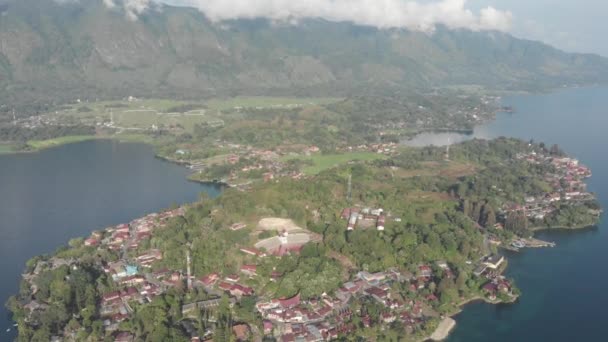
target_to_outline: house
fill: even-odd
[[[225,281],[219,283],[218,288],[224,291],[230,291],[232,288],[232,284],[227,282],[223,282]]]
[[[385,216],[381,215],[379,217],[378,215],[377,223],[376,227],[378,231],[384,231],[385,227]]]
[[[381,317],[382,317],[382,321],[387,324],[389,324],[393,322],[395,322],[397,317],[393,313],[389,312],[385,312],[387,313],[383,313]]]
[[[225,279],[226,281],[234,283],[238,282],[240,280],[240,276],[237,274],[232,274],[225,277]]]
[[[449,266],[447,262],[443,260],[439,261],[436,262],[436,263],[438,267],[444,270],[449,269]]]
[[[84,241],[84,245],[87,246],[98,246],[100,242],[99,240],[93,237],[92,237],[90,238],[89,238]]]
[[[290,298],[283,299],[279,299],[279,301],[280,305],[284,308],[292,308],[298,306],[300,303],[300,295],[298,292],[298,294]]]
[[[264,182],[268,182],[274,179],[274,174],[271,172],[267,172],[263,174],[263,176]]]
[[[102,298],[102,303],[106,303],[114,301],[120,298],[120,293],[119,291],[115,291],[103,295]]]
[[[481,265],[477,266],[473,272],[474,275],[476,276],[480,276],[487,270],[488,266],[485,264],[479,264]]]
[[[504,256],[498,255],[491,255],[485,259],[484,264],[489,268],[493,269],[497,269],[504,261]]]
[[[226,159],[226,160],[228,163],[233,165],[239,162],[240,159],[238,155],[229,155]]]
[[[487,295],[489,299],[494,300],[496,299],[497,285],[493,282],[489,282],[482,287],[482,291]]]
[[[240,269],[241,273],[243,273],[249,276],[250,277],[256,276],[257,275],[256,270],[257,270],[257,266],[255,265],[243,265]]]
[[[379,302],[385,305],[386,305],[387,301],[390,297],[388,291],[382,289],[377,287],[372,287],[364,291],[371,296]]]
[[[386,274],[382,272],[373,273],[372,275],[371,273],[364,271],[360,271],[362,272],[357,273],[357,277],[369,283],[372,283],[381,281],[385,279],[386,278]]]
[[[250,332],[249,326],[246,324],[237,324],[232,327],[232,329],[237,341],[248,341],[248,339]]]
[[[273,326],[272,322],[268,320],[264,320],[263,323],[264,334],[269,335],[267,334],[271,334],[273,330]]]
[[[120,280],[119,283],[123,285],[132,286],[145,282],[145,278],[143,276],[139,275],[135,275],[133,276],[129,276]]]
[[[132,342],[134,339],[133,335],[127,332],[119,332],[115,337],[114,341],[117,342]]]
[[[351,209],[349,208],[344,208],[341,213],[341,218],[345,220],[349,219],[349,218],[351,214]]]
[[[233,284],[230,290],[229,291],[231,295],[238,297],[245,296],[249,296],[253,295],[254,292],[252,288],[238,284]]]
[[[201,278],[200,280],[203,285],[204,286],[208,287],[211,286],[216,283],[219,278],[219,274],[215,273],[211,273]]]
[[[432,277],[432,270],[430,266],[426,265],[422,265],[418,267],[419,272],[419,276],[421,277],[428,278]]]
[[[282,335],[281,340],[283,342],[295,342],[296,340],[294,334],[290,333]]]
[[[351,231],[354,230],[359,216],[358,213],[354,212],[351,211],[351,213],[348,221],[347,230]]]
[[[273,281],[278,281],[283,275],[284,274],[278,271],[273,271],[272,273],[271,271],[270,280]]]
[[[130,287],[126,289],[121,291],[120,295],[123,300],[130,301],[139,298],[139,291],[134,287]]]
[[[257,249],[253,248],[249,248],[243,247],[244,248],[240,248],[240,251],[246,254],[259,257],[265,257],[266,255],[265,253]]]

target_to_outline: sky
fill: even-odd
[[[570,52],[583,52],[596,53],[608,57],[608,40],[606,36],[608,32],[608,0],[473,0],[469,0],[468,5],[473,11],[486,6],[493,6],[499,9],[505,9],[511,11],[513,15],[513,21],[509,32],[518,37],[539,40]]]
[[[186,5],[198,8],[213,20],[220,21],[226,19],[264,17],[276,20],[288,20],[315,17],[336,21],[351,21],[359,24],[375,26],[381,28],[398,27],[431,32],[436,25],[441,24],[453,28],[465,28],[475,30],[497,30],[507,32],[521,38],[539,40],[564,50],[574,52],[597,53],[608,57],[608,40],[603,37],[608,31],[608,21],[604,18],[608,13],[608,0],[411,0],[103,0],[110,4],[123,2],[134,18],[154,1],[160,1],[174,5]]]

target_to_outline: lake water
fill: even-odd
[[[559,231],[542,233],[540,237],[557,243],[557,248],[530,250],[508,254],[509,264],[507,275],[515,279],[523,294],[518,302],[512,305],[495,306],[482,303],[469,304],[462,313],[456,317],[458,324],[448,341],[452,342],[499,341],[607,341],[605,328],[608,304],[608,273],[604,263],[608,261],[608,223],[604,222],[598,228],[572,232]],[[455,134],[422,135],[412,142],[417,145],[428,143],[440,145],[474,137],[485,138],[509,136],[551,144],[555,143],[593,169],[593,176],[588,183],[590,191],[596,192],[603,207],[608,209],[608,159],[606,155],[608,147],[608,88],[582,88],[565,90],[546,95],[506,97],[503,104],[515,106],[515,114],[500,114],[495,122],[476,128],[472,137]]]
[[[173,203],[193,202],[202,190],[216,196],[220,188],[186,182],[187,169],[156,160],[150,147],[137,144],[123,144],[107,141],[94,141],[65,146],[34,154],[0,156],[0,271],[4,280],[0,284],[0,302],[4,303],[8,296],[16,292],[20,275],[26,260],[33,256],[52,251],[72,238],[87,235],[94,229],[120,223],[169,206]],[[480,303],[468,305],[457,318],[458,324],[450,338],[450,342],[493,341],[605,341],[604,330],[608,300],[608,273],[603,264],[608,260],[608,224],[602,224],[599,228],[573,232],[553,232],[541,234],[543,238],[557,242],[557,248],[532,250],[509,255],[508,276],[515,278],[523,293],[517,304],[496,306]],[[500,114],[495,122],[476,128],[473,137],[487,137],[510,136],[557,144],[592,168],[594,175],[589,182],[590,190],[596,192],[604,208],[608,208],[608,160],[603,149],[608,147],[608,88],[588,88],[562,91],[547,95],[520,96],[503,99],[505,104],[514,105],[516,114]],[[440,145],[473,136],[427,134],[417,140]],[[0,320],[0,342],[13,336],[4,332],[10,325],[9,320]],[[2,308],[2,316],[8,313]]]
[[[37,153],[14,155],[0,155],[0,273],[3,279],[0,283],[0,341],[7,341],[14,336],[14,329],[9,333],[4,332],[11,326],[4,304],[10,295],[17,293],[21,273],[27,260],[36,255],[52,252],[58,247],[66,244],[70,238],[88,236],[93,230],[125,222],[168,207],[175,203],[180,204],[196,201],[201,191],[217,197],[221,189],[217,186],[187,182],[188,169],[162,161],[155,158],[151,147],[142,144],[120,143],[113,141],[90,141],[82,143],[67,145]]]

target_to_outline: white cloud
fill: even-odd
[[[152,0],[123,0],[124,8],[129,19],[136,20],[138,16],[150,7]]]
[[[116,2],[115,4],[114,0],[103,0],[103,4],[106,5],[107,8],[112,8],[116,7]]]
[[[103,3],[107,8],[112,9],[119,7],[119,6],[123,8],[127,17],[131,20],[137,20],[138,16],[149,8],[158,1],[154,0],[102,0]],[[54,0],[57,1],[71,1],[75,2],[80,0]]]
[[[213,21],[218,22],[233,19],[246,19],[263,18],[293,24],[301,19],[318,18],[336,22],[343,21],[380,28],[403,28],[428,32],[432,32],[436,25],[444,25],[451,29],[490,30],[509,31],[513,19],[512,12],[498,10],[493,7],[482,8],[479,13],[475,13],[466,7],[467,0],[303,0],[102,0],[107,8],[122,7],[129,19],[134,20],[142,13],[158,3],[166,3],[179,6],[187,6],[197,8]],[[76,2],[80,0],[53,0],[60,3]]]
[[[387,0],[169,0],[165,2],[177,5],[191,6],[197,8],[212,20],[217,21],[237,19],[267,18],[272,20],[287,21],[308,18],[321,18],[331,21],[346,21],[381,28],[406,28],[414,30],[432,31],[437,25],[441,24],[453,29],[462,28],[474,30],[496,30],[505,31],[509,29],[512,21],[512,13],[505,11],[500,11],[492,7],[483,8],[478,15],[466,8],[466,0],[435,0],[431,1]]]
[[[108,8],[112,8],[116,7],[116,5],[113,0],[103,0],[104,5]]]

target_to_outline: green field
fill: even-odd
[[[325,170],[353,161],[370,161],[388,158],[384,155],[370,152],[353,152],[355,153],[333,154],[328,154],[326,155],[318,154],[310,156],[286,157],[285,160],[293,159],[310,160],[313,162],[313,166],[308,166],[303,169],[304,173],[308,175],[315,175]]]
[[[65,144],[75,143],[89,140],[96,139],[96,137],[91,135],[84,136],[68,136],[62,137],[46,140],[33,140],[28,142],[28,145],[34,149],[39,150],[53,147]]]
[[[264,97],[260,96],[258,97],[238,97],[227,99],[214,99],[207,102],[208,108],[218,110],[234,109],[236,107],[250,108],[255,107],[269,108],[275,106],[277,107],[293,105],[303,106],[320,105],[333,103],[341,100],[338,98],[307,98],[285,97]]]
[[[225,118],[221,111],[232,110],[239,107],[246,108],[288,108],[292,106],[306,106],[326,104],[340,100],[336,98],[301,98],[279,97],[237,97],[226,99],[214,99],[206,101],[182,101],[151,99],[139,99],[132,101],[108,101],[72,104],[54,114],[69,122],[74,120],[91,125],[113,122],[115,128],[133,132],[140,130],[147,130],[153,127],[182,129],[191,132],[196,124],[222,122]],[[182,113],[174,112],[179,106],[189,106],[191,110]]]

